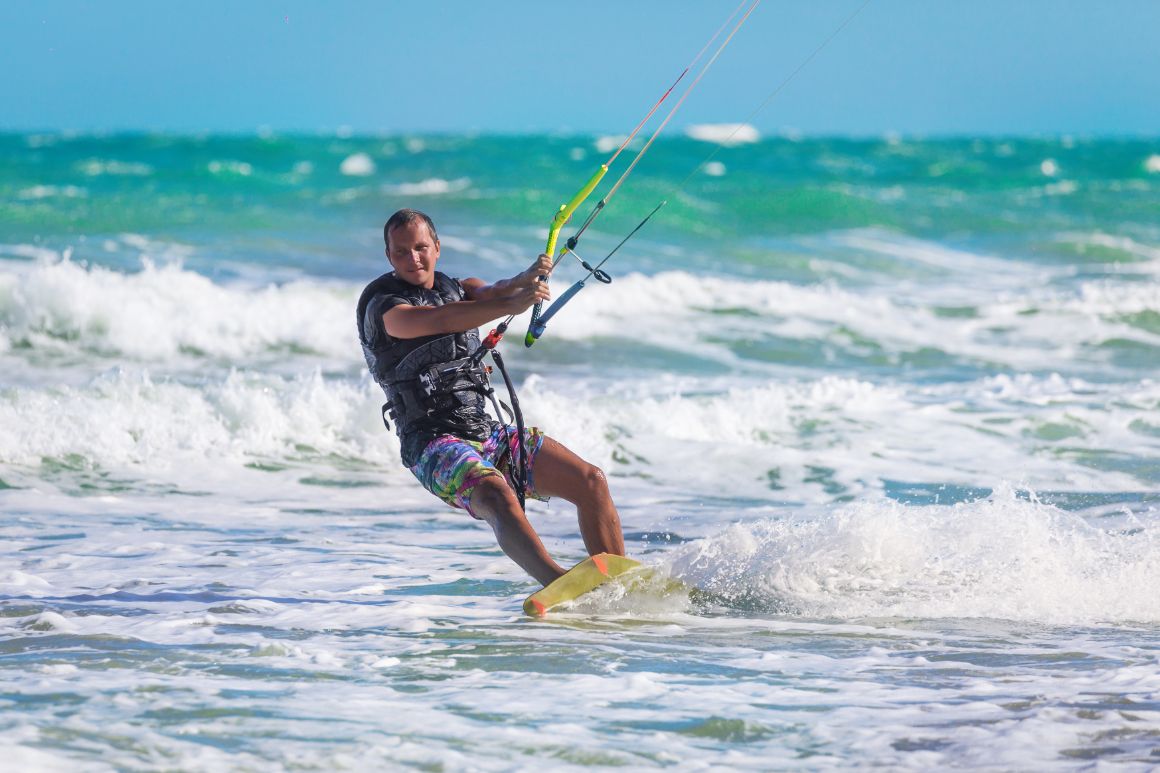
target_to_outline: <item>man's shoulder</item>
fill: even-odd
[[[463,286],[461,281],[457,278],[452,277],[439,271],[435,271],[435,287],[445,292],[452,291],[458,294],[462,295],[463,291]]]
[[[376,295],[389,294],[397,294],[406,290],[409,285],[401,279],[392,271],[381,275],[367,284],[362,293],[363,298],[368,299]]]
[[[393,272],[388,272],[375,279],[367,285],[363,292],[363,296],[368,299],[378,295],[397,295],[405,297],[420,297],[425,293],[425,288],[411,284],[400,278]],[[442,294],[452,293],[461,295],[463,291],[462,281],[439,271],[435,271],[434,290]]]
[[[401,280],[391,271],[371,281],[363,290],[357,303],[356,318],[360,333],[360,337],[364,343],[380,337],[381,327],[381,315],[394,306],[404,303],[411,303],[415,301],[408,297],[407,289],[409,285]]]
[[[467,297],[465,289],[459,280],[436,270],[434,286],[429,290],[409,283],[401,279],[393,272],[386,273],[369,283],[361,293],[357,306],[357,319],[361,336],[365,342],[377,337],[382,325],[381,316],[393,308],[402,305],[423,306],[438,305],[463,300]]]

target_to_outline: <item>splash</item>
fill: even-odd
[[[1007,486],[988,498],[947,506],[910,507],[893,502],[861,502],[811,516],[796,516],[737,524],[716,535],[679,549],[671,556],[672,574],[735,607],[820,618],[992,618],[1049,624],[1150,623],[1160,622],[1160,597],[1153,591],[1160,583],[1160,526],[1154,516],[1091,520],[1033,500],[1020,499]]]
[[[304,352],[342,356],[352,354],[354,289],[337,288],[314,282],[300,282],[258,289],[221,286],[176,264],[158,266],[146,259],[140,272],[127,274],[97,266],[84,266],[66,259],[19,267],[15,272],[0,274],[0,330],[10,346],[44,357],[74,358],[77,354],[158,362],[183,357],[209,357],[235,361],[261,354]]]

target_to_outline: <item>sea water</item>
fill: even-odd
[[[528,419],[608,472],[631,555],[698,589],[694,597],[606,590],[544,622],[524,617],[520,601],[537,586],[498,550],[488,527],[426,495],[399,462],[397,441],[378,418],[383,395],[367,376],[353,325],[358,291],[385,269],[381,224],[395,208],[415,206],[436,218],[446,273],[495,280],[524,269],[543,247],[548,219],[616,145],[616,138],[588,136],[284,136],[3,134],[0,143],[0,768],[7,770],[726,769],[959,768],[1154,769],[1160,752],[1160,141],[1080,138],[842,139],[763,138],[723,148],[685,136],[659,141],[577,248],[589,262],[602,258],[659,201],[668,203],[607,265],[612,284],[589,283],[531,350],[522,346],[523,317],[502,345]],[[585,557],[570,505],[531,503],[529,516],[561,564]],[[557,296],[583,272],[567,257],[552,278]]]

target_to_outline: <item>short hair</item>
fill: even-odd
[[[438,237],[435,225],[429,215],[414,209],[405,208],[397,211],[386,221],[383,230],[383,234],[385,246],[389,251],[389,233],[396,228],[408,225],[415,221],[420,220],[425,223],[433,240],[438,243]]]

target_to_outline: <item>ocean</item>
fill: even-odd
[[[357,343],[353,306],[362,286],[386,269],[380,229],[395,208],[418,207],[437,221],[445,273],[498,280],[525,268],[543,247],[551,215],[613,150],[618,138],[581,135],[244,135],[0,133],[0,769],[17,771],[236,770],[922,769],[1153,770],[1160,758],[1160,139],[763,137],[724,147],[677,133],[658,141],[577,248],[594,263],[662,200],[668,203],[607,265],[612,284],[589,283],[530,350],[522,345],[526,314],[501,345],[527,419],[607,471],[632,556],[700,590],[695,596],[607,589],[544,621],[524,617],[520,603],[537,585],[498,551],[489,528],[423,492],[401,464]],[[586,555],[569,505],[532,502],[529,516],[558,562],[569,566]],[[556,295],[583,274],[569,257],[552,278]]]

